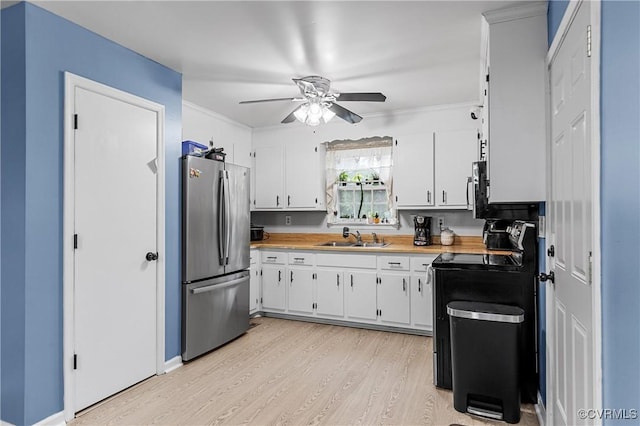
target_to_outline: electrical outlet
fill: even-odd
[[[290,215],[286,215],[285,218],[285,225],[290,225],[292,224],[291,217]]]
[[[445,222],[444,217],[439,217],[437,218],[438,224],[438,226],[441,231],[445,226]]]

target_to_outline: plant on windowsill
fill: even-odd
[[[346,171],[342,171],[338,176],[338,181],[342,186],[346,186],[348,178],[348,174]]]

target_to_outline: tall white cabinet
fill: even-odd
[[[484,106],[485,120],[488,116],[488,171],[490,183],[489,190],[489,201],[493,203],[510,202],[532,202],[545,200],[546,178],[546,84],[547,22],[545,1],[531,5],[518,6],[484,13],[486,21],[485,27],[488,34],[487,44],[486,72],[488,76],[488,105]],[[521,159],[527,161],[514,161],[514,155]]]

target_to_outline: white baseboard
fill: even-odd
[[[64,413],[64,411],[60,411],[60,412],[54,414],[34,424],[34,426],[55,426],[66,425]]]
[[[176,369],[181,367],[183,365],[181,356],[177,356],[165,362],[164,368],[164,372],[165,374],[170,372]]]
[[[541,396],[539,392],[537,395],[537,404],[534,405],[539,424],[541,426],[545,426],[546,414],[546,409],[541,397]]]

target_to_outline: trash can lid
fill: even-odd
[[[447,304],[447,312],[450,316],[454,317],[478,320],[512,323],[520,323],[524,321],[524,310],[518,307],[514,306],[499,304],[480,302],[458,301],[453,301]]]

